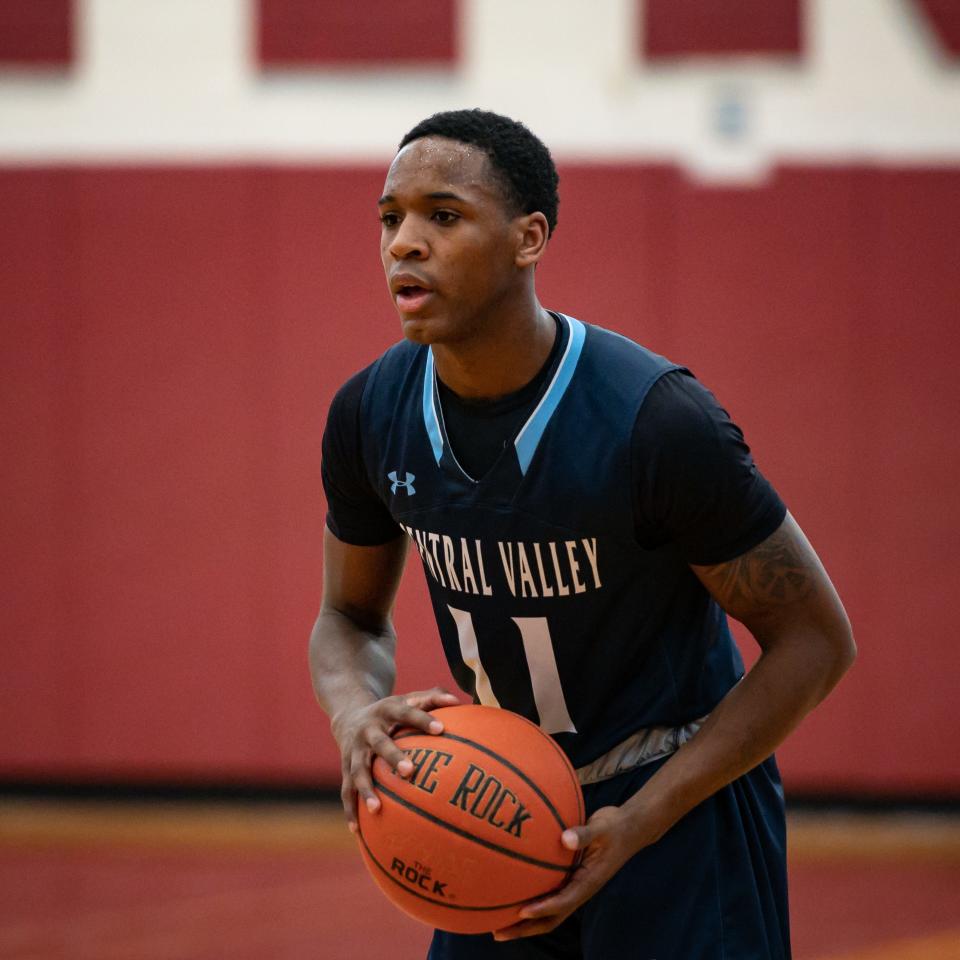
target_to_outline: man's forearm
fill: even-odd
[[[312,631],[309,648],[311,676],[316,698],[333,723],[344,709],[370,704],[391,694],[395,680],[395,656],[396,639],[392,624],[386,622],[380,629],[364,628],[344,613],[331,608],[323,608],[320,613]]]
[[[778,529],[759,545],[731,561],[692,568],[718,605],[749,628],[764,653],[748,675],[720,702],[697,735],[667,762],[629,802],[631,818],[638,828],[638,844],[654,841],[702,800],[763,761],[834,686],[855,659],[856,649],[848,620],[842,604],[817,555],[789,512]]]
[[[413,773],[413,763],[391,739],[391,732],[402,727],[410,727],[434,734],[442,733],[442,723],[428,712],[434,708],[451,706],[458,702],[457,697],[438,688],[391,696],[396,674],[394,656],[396,640],[388,615],[369,610],[366,617],[353,617],[326,604],[322,608],[311,636],[309,653],[312,679],[317,699],[330,718],[332,732],[341,754],[342,783],[341,795],[347,820],[352,830],[357,830],[357,803],[362,802],[372,812],[379,808],[380,800],[376,794],[371,771],[371,760],[378,755],[403,777]]]
[[[799,628],[770,646],[745,678],[720,702],[696,736],[679,750],[624,807],[638,824],[640,846],[660,838],[673,824],[710,795],[765,760],[812,709],[830,692],[853,661],[853,646],[836,637],[827,637]]]

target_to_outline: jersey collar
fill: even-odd
[[[569,386],[578,363],[585,339],[585,325],[577,319],[560,314],[561,320],[567,324],[569,332],[565,349],[553,377],[536,406],[514,439],[514,447],[521,474],[526,474],[547,426]],[[428,348],[423,386],[423,420],[435,459],[439,466],[448,442],[443,428],[432,348]]]

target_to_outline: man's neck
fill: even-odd
[[[511,322],[500,324],[487,335],[452,344],[434,344],[432,348],[439,379],[455,393],[464,398],[496,398],[519,390],[535,377],[549,356],[557,334],[556,323],[550,314],[535,301],[533,311],[525,318],[514,318]]]

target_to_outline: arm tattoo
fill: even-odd
[[[786,606],[809,599],[815,592],[820,566],[804,539],[792,530],[783,526],[766,540],[745,554],[726,563],[703,568],[704,580],[720,604],[735,617],[738,613]]]

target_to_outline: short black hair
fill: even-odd
[[[402,138],[398,150],[417,139],[430,136],[437,136],[480,147],[488,156],[509,204],[519,215],[540,212],[546,217],[551,235],[556,229],[559,203],[558,190],[559,176],[548,148],[523,123],[495,113],[478,109],[466,109],[436,113],[417,124]]]

